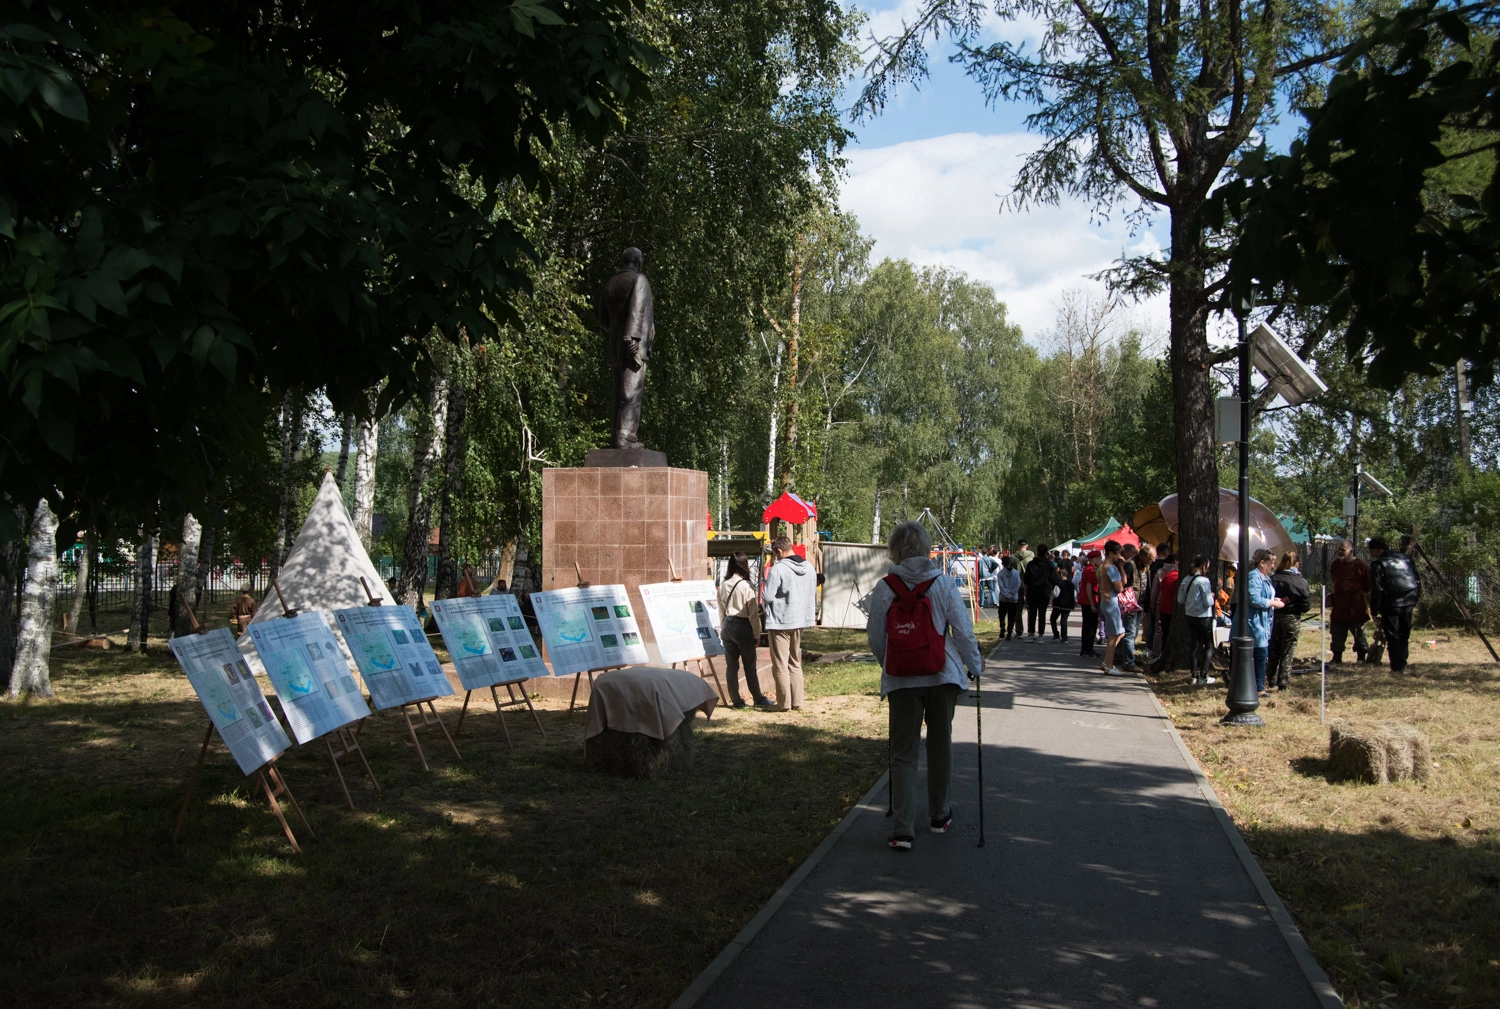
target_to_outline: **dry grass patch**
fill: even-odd
[[[1500,670],[1477,640],[1433,630],[1415,632],[1409,676],[1395,677],[1383,668],[1348,665],[1330,670],[1327,717],[1410,724],[1428,735],[1435,765],[1428,781],[1372,785],[1331,782],[1328,775],[1328,724],[1320,724],[1317,671],[1294,679],[1292,689],[1263,703],[1264,729],[1229,729],[1217,723],[1225,711],[1222,685],[1195,691],[1180,673],[1153,679],[1156,692],[1351,1009],[1370,1006],[1455,1007],[1500,1006]],[[1319,639],[1305,631],[1298,652],[1315,656]]]
[[[545,744],[523,716],[509,716],[516,751],[505,750],[493,712],[469,712],[459,760],[426,735],[430,774],[421,771],[397,716],[375,715],[362,736],[384,794],[349,776],[359,810],[347,811],[320,746],[292,750],[281,763],[317,834],[293,857],[258,797],[216,741],[181,845],[168,839],[206,718],[175,664],[160,647],[151,657],[59,651],[53,670],[59,701],[0,704],[0,803],[0,1004],[19,1006],[363,1006],[405,1001],[425,1006],[661,1006],[669,1003],[744,924],[885,769],[884,717],[872,664],[809,665],[807,709],[799,715],[727,710],[698,725],[694,768],[656,781],[623,781],[583,770],[583,717],[567,717],[565,701],[544,702]],[[458,699],[438,704],[454,725]]]

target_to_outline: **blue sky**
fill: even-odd
[[[1126,220],[1127,205],[1098,214],[1074,200],[1025,212],[1000,211],[1021,160],[1039,141],[1025,131],[1026,106],[1014,103],[988,108],[976,83],[946,59],[953,46],[945,43],[931,49],[931,79],[896,94],[882,115],[853,127],[859,140],[848,149],[849,171],[841,196],[842,207],[858,216],[865,233],[876,240],[875,257],[907,258],[919,264],[957,268],[993,286],[1031,342],[1046,344],[1058,298],[1071,287],[1102,294],[1102,287],[1087,277],[1109,266],[1123,254],[1155,251],[1165,245],[1164,219],[1143,231]],[[917,0],[868,0],[860,5],[871,17],[867,30],[883,36],[898,30],[901,15],[915,10]],[[1142,328],[1150,338],[1165,339],[1166,305],[1161,298],[1128,307],[1121,322]],[[1032,34],[1026,25],[995,23],[987,30],[1012,36]],[[858,88],[848,94],[851,105]]]

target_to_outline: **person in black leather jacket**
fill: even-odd
[[[1385,538],[1375,537],[1368,544],[1372,560],[1370,567],[1370,607],[1386,640],[1391,672],[1402,673],[1406,669],[1413,608],[1421,597],[1421,579],[1412,559],[1401,551],[1391,551]]]

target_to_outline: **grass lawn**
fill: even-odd
[[[1294,679],[1291,691],[1263,701],[1264,729],[1228,729],[1217,722],[1225,711],[1222,685],[1194,691],[1180,672],[1153,680],[1157,693],[1349,1007],[1489,1007],[1500,1005],[1500,681],[1500,670],[1477,640],[1455,632],[1417,629],[1407,677],[1395,677],[1384,668],[1350,665],[1332,668],[1328,678],[1328,717],[1407,721],[1428,734],[1436,767],[1430,782],[1377,786],[1327,781],[1328,726],[1320,724],[1317,671]],[[1298,654],[1317,655],[1316,629],[1303,632]]]
[[[55,702],[0,703],[0,951],[0,1003],[9,1006],[527,1006],[665,1006],[716,955],[884,770],[886,754],[876,666],[852,663],[808,666],[804,714],[718,710],[710,722],[698,719],[695,768],[654,782],[621,781],[583,770],[583,717],[568,718],[565,702],[544,702],[545,744],[523,716],[509,716],[516,751],[505,750],[493,712],[471,716],[459,741],[463,761],[423,734],[432,772],[422,772],[394,714],[372,716],[362,737],[384,795],[350,774],[358,812],[348,812],[320,746],[293,748],[280,763],[316,834],[293,856],[261,799],[215,740],[181,844],[169,837],[207,718],[165,647],[158,641],[149,656],[63,650],[54,656]],[[452,727],[458,703],[439,703]]]

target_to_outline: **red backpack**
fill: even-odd
[[[934,624],[931,605],[926,593],[936,579],[934,577],[910,589],[896,574],[890,574],[884,580],[895,596],[886,616],[887,639],[885,673],[898,677],[911,677],[933,675],[942,672],[946,664],[946,643],[944,635],[938,632]]]

